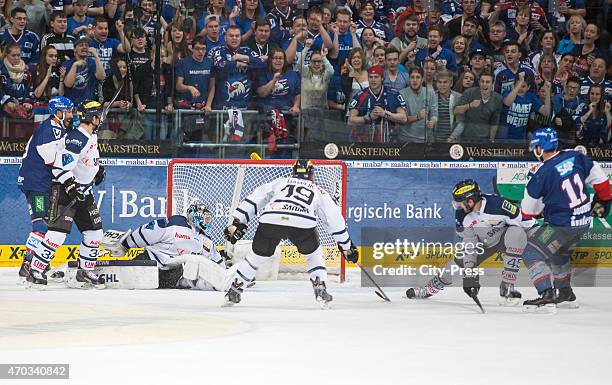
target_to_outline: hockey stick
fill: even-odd
[[[356,264],[371,282],[375,285],[378,290],[375,290],[375,294],[377,295],[382,299],[388,302],[391,302],[389,298],[383,290],[376,282],[372,277],[367,271],[368,270],[364,269],[360,263],[356,262]]]
[[[70,201],[68,205],[63,208],[61,212],[56,215],[55,217],[50,220],[50,223],[54,223],[70,209],[73,207],[77,200],[77,198],[74,198],[74,199]]]
[[[477,295],[476,294],[472,294],[471,296],[470,294],[470,298],[472,298],[477,305],[484,315],[485,311]]]
[[[498,177],[494,176],[492,178],[492,185],[494,193],[499,196],[514,204],[520,205],[521,202],[522,201],[509,199],[505,197],[500,193],[499,188],[497,182],[497,178]]]
[[[120,86],[110,101],[108,105],[103,111],[100,117],[100,121],[99,125],[103,124],[110,109],[111,109],[112,105],[116,100],[121,92],[124,86],[125,82],[125,78],[123,78]]]

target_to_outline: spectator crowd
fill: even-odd
[[[10,120],[10,136],[29,136],[34,123],[44,118],[48,99],[62,94],[77,104],[85,100],[97,100],[114,109],[101,136],[108,138],[147,139],[177,139],[218,142],[251,142],[257,138],[267,140],[273,152],[277,145],[300,140],[391,143],[456,142],[525,143],[531,131],[544,126],[555,126],[565,144],[605,145],[612,143],[612,66],[609,61],[608,0],[373,0],[163,0],[159,15],[156,2],[149,0],[0,0],[0,115]],[[160,127],[153,111],[160,102],[164,112]],[[178,123],[172,116],[175,110],[188,111]],[[158,20],[162,44],[155,45]]]

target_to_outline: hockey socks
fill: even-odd
[[[540,295],[548,289],[552,289],[551,276],[551,271],[545,262],[543,257],[530,243],[526,248],[523,258],[524,262],[528,269],[531,281]]]
[[[34,252],[31,264],[31,269],[41,273],[47,268],[54,256],[55,252],[65,240],[67,234],[54,231],[49,231],[45,236],[44,240],[38,244],[34,251]]]
[[[83,240],[80,245],[79,252],[79,267],[85,270],[92,270],[95,268],[99,253],[99,246],[100,242],[103,237],[103,230],[92,230],[88,231],[83,231]]]
[[[246,287],[249,283],[253,281],[258,270],[261,265],[267,261],[270,257],[259,256],[251,251],[244,260],[239,263],[236,272],[235,279],[238,279],[240,283],[244,283],[243,287]]]
[[[324,262],[322,249],[319,247],[312,253],[304,255],[307,261],[307,270],[312,281],[316,280],[318,278],[323,283],[327,281],[327,270]]]

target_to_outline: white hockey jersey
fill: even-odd
[[[298,228],[315,228],[317,224],[317,218],[321,220],[328,232],[332,234],[337,243],[345,250],[349,249],[351,244],[345,222],[339,207],[325,190],[310,180],[295,178],[278,178],[257,188],[241,202],[232,215],[242,223],[247,224],[259,214],[259,222]]]
[[[77,129],[68,131],[64,138],[63,143],[56,157],[53,169],[53,176],[62,184],[71,177],[75,178],[76,182],[80,184],[85,190],[93,185],[94,178],[98,171],[100,155],[98,150],[96,134],[89,134],[84,128],[80,127]]]
[[[504,233],[504,229],[509,226],[516,226],[524,228],[532,228],[537,222],[533,219],[523,220],[520,209],[516,205],[501,197],[495,195],[483,194],[482,203],[480,210],[466,213],[462,210],[456,210],[456,221],[457,231],[465,243],[470,243],[475,244],[480,241],[486,249],[497,245],[500,241]]]
[[[151,259],[156,261],[160,269],[165,269],[174,257],[185,254],[202,254],[218,264],[222,263],[223,259],[216,250],[212,240],[196,231],[191,227],[184,216],[175,215],[165,219],[161,219],[152,221],[132,231],[126,240],[127,244],[133,248],[145,248]]]

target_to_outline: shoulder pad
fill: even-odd
[[[486,204],[485,206],[484,213],[495,215],[503,215],[512,218],[516,218],[520,212],[517,206],[511,202],[501,197],[495,195],[483,194],[483,196],[486,200]]]
[[[178,226],[191,228],[187,220],[187,218],[181,215],[174,215],[170,217],[169,217],[167,223],[168,221],[168,226]]]
[[[73,153],[80,153],[87,143],[88,139],[84,134],[77,130],[71,130],[66,134],[65,141],[65,148],[69,151]]]

